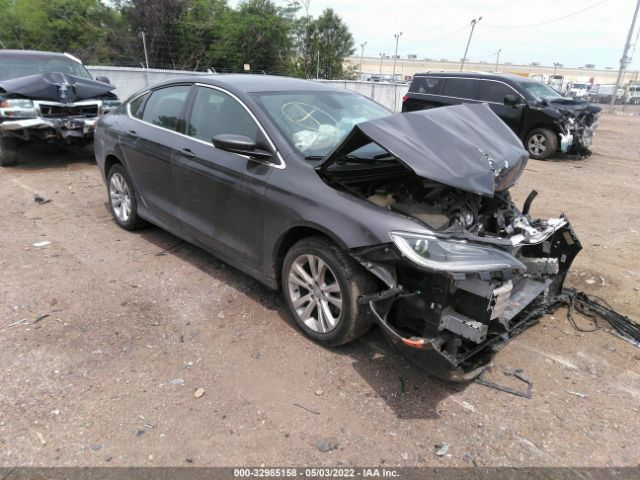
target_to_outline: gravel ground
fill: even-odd
[[[531,401],[475,384],[447,384],[419,372],[391,349],[376,328],[350,346],[327,350],[305,339],[290,320],[280,296],[192,245],[182,244],[166,252],[179,240],[154,226],[133,234],[116,227],[107,208],[106,192],[89,150],[55,154],[35,149],[20,166],[0,170],[0,330],[0,466],[339,465],[438,466],[640,466],[640,350],[602,330],[592,333],[576,332],[561,309],[517,338],[496,356],[489,379],[521,388],[502,372],[506,368],[522,368],[535,385]],[[566,212],[585,247],[574,264],[567,284],[603,297],[622,313],[638,318],[640,299],[640,227],[637,210],[640,197],[640,116],[604,115],[595,141],[593,157],[580,161],[558,157],[546,162],[531,161],[513,194],[520,205],[532,188],[540,192],[531,212],[542,217]],[[52,201],[39,206],[33,198],[36,192]],[[444,442],[450,449],[439,457],[434,446]]]

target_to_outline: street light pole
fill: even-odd
[[[401,37],[402,33],[402,32],[397,33],[399,34],[394,34],[394,37],[396,41],[395,52],[393,66],[392,75],[392,79],[394,83],[395,81],[395,77],[396,63],[398,54],[398,50],[399,38]]]
[[[499,72],[498,71],[499,57],[500,57],[501,49],[497,49],[499,50],[496,53],[496,58],[495,73]]]
[[[612,97],[610,102],[609,113],[613,112],[619,86],[622,80],[623,73],[626,69],[628,59],[627,54],[630,47],[631,39],[633,33],[635,29],[635,25],[638,14],[640,7],[640,0],[637,0],[636,6],[630,28],[628,34],[622,57],[620,60],[620,67]]]
[[[465,50],[464,56],[463,56],[461,64],[460,71],[462,71],[465,63],[469,47],[472,37],[476,24],[480,22],[482,18],[482,16],[481,16],[477,19],[473,19],[471,22],[471,29],[467,44]]]
[[[380,59],[380,67],[379,72],[381,76],[382,74],[382,65],[383,59],[385,55],[385,53],[379,53]]]
[[[364,52],[364,49],[367,44],[366,40],[365,42],[364,42],[360,45],[361,47],[360,69],[359,73],[360,77],[362,77],[362,68]],[[360,78],[361,81],[362,78]]]

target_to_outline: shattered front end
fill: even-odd
[[[398,214],[408,220],[405,229],[390,228],[388,242],[353,250],[352,255],[380,281],[381,291],[362,296],[359,301],[369,306],[373,315],[388,336],[415,362],[428,371],[450,380],[469,380],[480,374],[494,352],[555,304],[567,272],[581,245],[566,218],[536,219],[528,215],[536,192],[531,193],[520,211],[512,201],[509,190],[517,181],[526,166],[528,155],[517,137],[486,105],[462,105],[422,111],[405,113],[359,124],[316,170],[329,185],[389,211],[396,221]]]
[[[425,370],[447,380],[462,381],[474,379],[487,366],[493,354],[513,337],[535,322],[548,304],[561,292],[565,276],[573,260],[581,248],[580,243],[567,220],[560,218],[547,221],[545,231],[539,242],[488,247],[484,245],[435,237],[426,238],[410,234],[394,233],[393,244],[378,247],[355,253],[355,257],[370,271],[384,281],[388,289],[373,295],[363,296],[360,301],[369,305],[374,316],[385,332],[408,358]],[[442,256],[442,265],[438,266],[434,260]]]

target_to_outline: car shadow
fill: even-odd
[[[95,164],[95,159],[93,146],[89,145],[84,147],[76,146],[60,147],[47,144],[35,144],[33,145],[25,145],[20,150],[20,158],[17,165],[9,168],[25,170],[38,170],[78,164]]]
[[[439,419],[438,406],[442,400],[465,389],[470,384],[447,382],[431,376],[412,364],[388,342],[383,333],[375,326],[358,340],[347,345],[330,349],[330,351],[350,358],[352,367],[369,386],[374,393],[364,395],[383,400],[398,418]],[[158,246],[158,255],[173,255],[195,267],[215,280],[223,283],[255,300],[268,310],[277,314],[284,323],[299,333],[297,325],[290,315],[280,292],[273,291],[261,283],[196,246],[183,241],[155,225],[138,231],[139,236]]]

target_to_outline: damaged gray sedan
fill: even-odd
[[[520,210],[508,193],[523,171],[528,157],[516,135],[485,105],[465,105],[395,115],[364,97],[340,89],[303,80],[251,75],[218,75],[170,81],[134,95],[113,114],[99,120],[96,135],[96,158],[107,186],[111,210],[119,226],[134,230],[149,221],[211,252],[273,288],[282,290],[292,316],[305,334],[324,345],[337,346],[354,340],[375,323],[416,364],[435,375],[452,380],[469,380],[480,374],[494,352],[539,317],[561,290],[566,273],[581,246],[566,217],[538,219],[529,215],[533,193]]]
[[[99,116],[118,106],[120,102],[112,91],[116,89],[105,77],[95,81],[79,60],[71,55],[48,52],[16,50],[0,50],[0,166],[9,166],[17,163],[20,149],[28,143],[43,142],[60,145],[85,145],[92,142],[96,122]]]

